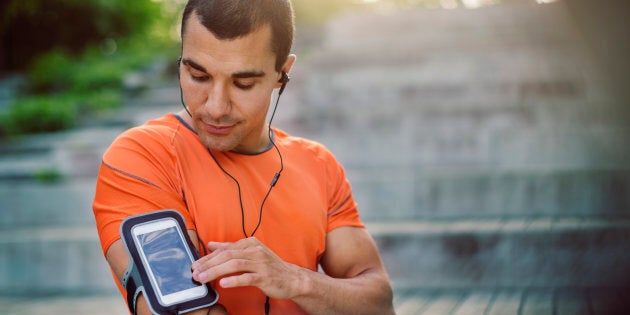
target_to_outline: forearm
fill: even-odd
[[[328,234],[329,240],[327,249],[320,262],[325,274],[284,261],[255,238],[248,238],[232,243],[208,243],[210,254],[193,263],[193,279],[203,283],[218,280],[218,285],[226,289],[255,286],[271,299],[291,300],[310,314],[393,314],[392,292],[387,275],[379,257],[375,246],[364,229],[356,228],[340,228]],[[271,306],[273,312],[273,302]]]
[[[303,269],[303,281],[300,285],[302,292],[292,300],[302,307],[308,314],[394,314],[392,302],[392,290],[385,272],[377,270],[369,270],[352,278],[346,279],[336,279],[325,274]]]

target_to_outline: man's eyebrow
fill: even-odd
[[[267,74],[263,71],[253,70],[249,71],[245,71],[237,72],[232,74],[232,78],[236,78],[234,79],[241,78],[241,79],[248,78],[254,78],[263,77]]]
[[[263,71],[257,70],[248,70],[236,72],[232,74],[232,78],[237,79],[254,78],[263,77],[267,74]],[[182,61],[183,64],[202,72],[208,73],[205,67],[188,58],[183,58]]]
[[[185,58],[181,60],[183,64],[191,67],[199,71],[201,71],[207,73],[207,71],[204,67],[188,58]]]

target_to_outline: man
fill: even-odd
[[[274,89],[284,88],[296,57],[290,54],[293,37],[293,12],[289,0],[189,0],[182,21],[182,54],[179,67],[184,109],[123,133],[105,153],[99,175],[93,208],[104,252],[119,284],[128,263],[128,256],[118,233],[120,222],[130,215],[163,209],[175,209],[184,216],[192,242],[201,244],[199,251],[207,254],[192,265],[193,276],[196,281],[213,284],[220,296],[220,306],[196,312],[202,314],[262,314],[266,311],[272,314],[393,314],[391,286],[374,243],[361,222],[343,169],[328,150],[318,143],[291,136],[268,125],[266,119]],[[146,302],[141,296],[137,305],[139,314],[149,313]]]

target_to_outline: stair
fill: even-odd
[[[368,224],[368,229],[376,240],[390,275],[396,288],[464,289],[497,288],[583,288],[624,287],[630,283],[630,254],[627,249],[630,232],[630,220],[555,219],[544,218],[538,219],[427,221],[383,223]]]
[[[24,137],[2,144],[2,155],[0,159],[0,295],[33,297],[55,294],[95,294],[117,292],[100,246],[91,207],[95,188],[95,178],[104,149],[125,126],[112,126],[95,126],[64,132]],[[54,172],[58,177],[48,179],[38,178],[37,174],[42,171]]]
[[[566,0],[543,5],[516,1],[474,10],[408,10],[404,12],[356,13],[336,18],[330,23],[321,49],[311,56],[304,81],[300,81],[304,106],[294,112],[294,120],[302,122],[300,134],[324,142],[344,165],[364,220],[375,239],[397,291],[454,291],[475,292],[479,290],[582,289],[622,288],[630,286],[630,256],[627,252],[630,229],[630,145],[627,100],[620,100],[610,93],[610,81],[580,30]],[[445,307],[462,303],[466,294],[459,294],[454,303],[430,298],[431,307],[413,296],[409,299],[411,314],[446,314]],[[523,294],[499,295],[498,301],[507,303],[505,314],[521,313]]]
[[[396,314],[401,315],[476,315],[480,314],[497,315],[513,314],[532,315],[575,315],[579,314],[594,315],[626,314],[629,306],[630,291],[626,290],[608,289],[593,290],[585,289],[560,289],[538,288],[525,289],[499,288],[498,289],[464,290],[402,290],[395,300]]]
[[[596,66],[562,1],[546,5],[512,4],[473,10],[410,10],[398,13],[356,14],[332,20],[322,48],[295,66],[294,79],[284,95],[276,125],[296,135],[318,140],[328,146],[345,167],[363,218],[375,240],[394,285],[397,314],[610,314],[626,308],[630,283],[630,187],[628,109],[608,94],[605,74]],[[98,243],[91,210],[95,176],[101,153],[122,127],[80,130],[66,134],[32,138],[23,144],[2,145],[0,160],[0,297],[0,309],[8,309],[9,314],[39,313],[38,305],[57,305],[57,314],[65,314],[68,297],[91,307],[121,302]],[[146,98],[132,100],[133,105],[117,114],[134,124],[179,109],[177,86],[162,86],[147,90]],[[65,181],[55,184],[40,183],[31,178],[36,169],[54,167],[68,175]]]
[[[108,266],[103,256],[95,229],[93,225],[84,226],[65,226],[23,229],[13,229],[0,231],[0,295],[19,296],[44,296],[54,294],[98,294],[111,293],[116,291]]]

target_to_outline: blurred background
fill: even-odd
[[[297,25],[295,52],[299,57],[274,124],[288,132],[325,143],[345,166],[363,217],[376,241],[394,285],[398,314],[483,314],[605,314],[625,310],[630,296],[630,59],[630,2],[621,0],[294,0]],[[91,209],[95,180],[102,153],[121,131],[180,108],[175,64],[179,53],[179,18],[186,0],[7,0],[0,2],[0,308],[4,314],[117,314],[125,312],[100,248]]]

